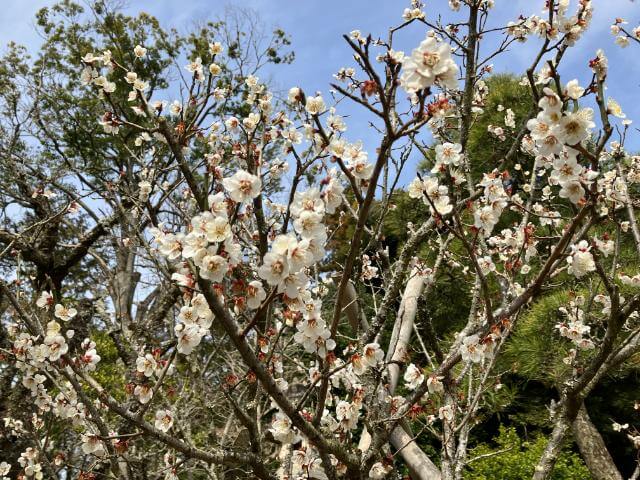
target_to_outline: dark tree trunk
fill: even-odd
[[[583,404],[572,426],[574,438],[579,448],[581,454],[592,476],[596,480],[624,480],[612,459],[600,434],[595,426],[591,421],[587,411]]]

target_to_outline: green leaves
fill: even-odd
[[[522,438],[514,427],[507,427],[500,425],[498,436],[493,439],[493,444],[482,444],[470,450],[469,459],[471,460],[464,478],[470,480],[529,480],[533,474],[535,466],[546,445],[546,439],[540,436],[530,439]],[[555,480],[592,480],[588,470],[578,455],[567,448],[560,456],[550,479]]]
[[[503,361],[513,371],[529,379],[541,381],[549,385],[560,380],[570,371],[571,367],[563,363],[562,359],[568,354],[571,344],[560,336],[555,326],[565,319],[558,310],[562,306],[566,306],[570,300],[570,294],[567,290],[541,297],[523,317],[519,319],[513,336],[505,346]]]

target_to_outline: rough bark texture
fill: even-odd
[[[590,419],[584,404],[580,409],[576,418],[572,425],[573,435],[582,456],[592,476],[596,480],[623,480],[622,476],[616,467],[599,432]]]

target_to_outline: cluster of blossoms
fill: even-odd
[[[411,8],[405,8],[402,16],[404,20],[408,21],[412,20],[421,19],[425,18],[425,13],[422,11],[423,3],[417,0],[413,0],[412,3]]]
[[[555,325],[561,336],[570,339],[578,347],[582,349],[593,349],[595,346],[592,340],[587,337],[592,327],[584,323],[584,306],[585,300],[581,295],[569,303],[569,307],[560,307],[559,311],[566,317],[566,321]]]
[[[479,184],[483,189],[483,195],[480,200],[480,204],[476,208],[474,212],[474,226],[484,237],[489,237],[495,226],[498,222],[502,213],[508,202],[509,196],[504,187],[503,176],[499,172],[495,171],[489,174],[484,174],[483,179]]]
[[[74,318],[77,314],[77,310],[72,307],[66,307],[62,304],[55,304],[54,311],[54,316],[59,319],[66,322]],[[52,294],[48,291],[43,291],[40,295],[36,301],[36,306],[43,309],[48,310],[55,302]]]
[[[421,369],[411,362],[407,367],[403,378],[405,383],[405,387],[410,390],[414,390],[420,386],[426,379],[428,392],[429,394],[442,393],[444,390],[444,384],[441,382],[444,377],[431,374],[427,379]],[[396,408],[404,402],[403,397],[397,397],[393,400],[394,404],[394,408]]]
[[[271,286],[280,294],[289,312],[302,312],[302,320],[296,324],[298,331],[295,339],[310,352],[319,352],[323,356],[335,347],[324,322],[320,317],[321,302],[313,298],[308,288],[309,280],[306,270],[324,257],[327,235],[323,220],[325,213],[332,214],[342,201],[342,187],[335,173],[329,172],[322,192],[316,188],[297,193],[289,208],[294,232],[281,234],[271,238],[270,247],[256,270],[260,279],[234,281],[234,290],[243,293],[233,298],[236,313],[259,308],[266,297],[265,286]],[[210,163],[225,190],[209,196],[209,210],[193,217],[188,234],[163,232],[159,228],[153,231],[160,252],[173,260],[181,257],[198,268],[197,276],[219,285],[218,291],[222,295],[225,280],[247,265],[237,232],[233,234],[228,214],[233,205],[244,206],[250,210],[252,201],[263,191],[261,177],[241,169],[226,177],[218,164],[221,158],[215,154],[210,156]],[[187,354],[196,346],[211,325],[211,313],[197,295],[191,302],[198,302],[197,310],[183,308],[176,331],[180,339],[179,350]],[[351,145],[337,139],[331,146],[332,153],[346,160],[356,178],[367,180],[372,168],[359,144]],[[212,127],[213,132],[208,141],[210,146],[231,142],[242,131],[253,131],[261,119],[260,114],[250,113],[243,121],[231,117],[224,122],[226,134],[219,135],[219,126]],[[272,96],[254,78],[247,81],[253,97],[246,101],[258,103],[263,112],[270,110],[267,104]],[[172,277],[182,286],[191,288],[197,283],[193,272],[185,262]],[[312,115],[319,115],[326,109],[320,95],[306,98],[305,111]],[[276,132],[291,143],[300,143],[299,132],[288,128]],[[339,117],[333,115],[329,118],[330,128],[340,132],[344,127]],[[292,89],[290,96],[291,102],[300,102],[304,97],[300,89]],[[280,124],[287,125],[291,123],[280,119]],[[280,208],[273,203],[274,212]]]
[[[214,42],[209,44],[209,53],[211,57],[211,62],[208,67],[209,73],[214,77],[220,74],[223,68],[215,62],[217,56],[223,52],[223,45],[219,42]],[[199,82],[204,82],[205,78],[203,61],[201,57],[196,57],[195,59],[185,66],[185,69],[192,74],[194,79]]]
[[[640,274],[637,274],[633,276],[626,275],[622,273],[619,277],[621,282],[625,285],[631,286],[636,288],[640,287]]]
[[[570,146],[578,146],[589,137],[591,129],[595,126],[593,119],[593,110],[589,108],[580,109],[576,112],[567,113],[562,111],[563,103],[559,96],[550,88],[545,87],[539,105],[542,109],[536,118],[529,121],[527,126],[531,133],[531,138],[535,141],[537,152],[540,156],[539,162],[546,168],[551,167],[552,171],[549,177],[550,185],[560,185],[559,197],[568,199],[576,205],[584,201],[585,193],[584,185],[588,187],[598,174],[583,167],[577,161],[578,152]],[[578,91],[574,96],[580,96]]]
[[[167,374],[171,374],[175,368],[172,364],[167,367],[167,361],[159,358],[161,351],[157,349],[152,353],[147,353],[137,357],[136,362],[136,371],[143,376],[147,378],[150,378],[154,376],[160,376],[165,369],[168,367]]]
[[[189,218],[172,228],[162,224],[150,230],[158,252],[167,258],[172,280],[183,288],[174,328],[176,352],[190,356],[211,331],[219,305],[242,326],[240,338],[255,341],[255,352],[281,393],[289,394],[290,371],[285,373],[277,341],[314,360],[294,362],[305,386],[324,395],[317,418],[304,406],[299,413],[332,440],[351,441],[361,436],[362,419],[370,415],[367,402],[371,380],[389,378],[392,364],[378,343],[349,345],[338,359],[335,327],[323,319],[329,277],[314,267],[327,258],[330,218],[344,203],[346,177],[356,190],[372,187],[375,167],[361,143],[344,139],[345,122],[319,93],[307,96],[297,87],[289,91],[288,101],[303,123],[296,126],[283,111],[274,115],[273,96],[253,75],[243,79],[244,98],[251,112],[240,118],[231,115],[193,136],[203,150],[207,191],[185,190],[179,207]],[[565,220],[551,208],[554,191],[572,207],[582,207],[596,188],[613,204],[629,202],[627,183],[640,183],[640,157],[634,159],[627,179],[613,171],[599,174],[580,162],[594,127],[594,110],[577,106],[587,90],[574,79],[560,92],[553,91],[557,78],[553,66],[545,65],[537,76],[540,93],[538,116],[530,120],[520,150],[535,159],[530,183],[522,188],[530,196],[530,211],[538,223],[531,222],[522,197],[513,191],[509,172],[496,170],[484,174],[476,185],[466,185],[477,192],[459,212],[461,185],[473,178],[463,142],[447,136],[450,120],[459,119],[458,69],[452,47],[431,31],[410,56],[389,49],[377,59],[401,72],[399,85],[426,109],[415,116],[416,125],[427,125],[435,134],[434,161],[429,173],[410,182],[408,196],[422,200],[440,227],[445,217],[469,214],[464,221],[447,222],[448,231],[474,240],[471,252],[479,279],[490,275],[511,298],[525,289],[508,275],[513,272],[527,275],[532,268],[527,264],[538,255],[537,225],[560,228]],[[77,309],[55,302],[52,293],[42,292],[36,303],[48,321],[40,335],[16,334],[13,347],[22,372],[22,385],[31,392],[39,409],[84,428],[88,412],[70,383],[60,382],[54,399],[45,386],[54,366],[71,365],[85,373],[93,371],[101,359],[89,338],[77,345],[73,330],[62,327],[78,315]],[[330,461],[340,476],[348,470],[334,455],[323,456],[272,399],[271,436],[282,445],[279,478],[326,478],[324,462]],[[509,33],[522,41],[531,33],[551,41],[561,37],[569,45],[579,38],[591,19],[591,1],[582,0],[575,15],[567,16],[568,0],[556,1],[556,22],[533,16],[509,25]],[[271,201],[270,189],[289,168],[288,154],[305,139],[311,144],[304,153],[322,165],[315,171],[327,174],[318,186],[295,190],[285,206]],[[145,412],[165,376],[173,373],[174,366],[161,358],[161,350],[135,346],[134,380],[126,386]],[[489,366],[504,338],[500,326],[484,324],[457,336],[454,343],[470,377]],[[141,117],[164,120],[163,113],[176,122],[175,132],[181,132],[192,102],[146,100],[149,85],[132,70],[117,79],[131,85],[128,99],[132,110]],[[591,242],[575,239],[566,258],[568,272],[579,279],[596,270],[596,258],[610,256],[617,245],[605,234]],[[85,55],[82,83],[98,88],[102,99],[113,93],[117,84],[106,77],[121,69],[108,52]],[[557,325],[560,334],[582,349],[594,349],[581,296],[561,311],[567,320]],[[408,362],[403,376],[405,389],[444,393],[443,377]],[[207,56],[192,58],[185,68],[200,85],[224,72],[216,60],[223,46],[212,42]],[[385,92],[374,80],[356,81],[356,69],[342,69],[335,77],[349,82],[373,108]],[[105,462],[113,445],[95,430],[83,428],[80,451]],[[142,204],[154,199],[157,187],[169,192],[168,186],[154,184],[154,169],[140,169],[135,197]],[[385,386],[377,399],[389,413],[424,412],[422,405],[410,405]],[[498,112],[504,111],[504,125],[488,125],[490,134],[503,143],[516,128],[516,113],[499,105]],[[444,400],[431,411],[427,422],[452,422],[465,407],[448,403]],[[160,432],[169,432],[177,421],[171,405],[152,413],[151,424]],[[381,277],[368,254],[361,255],[359,280],[368,287]],[[19,462],[28,477],[43,478],[36,450],[26,450]],[[473,89],[472,115],[481,114],[488,98],[488,85],[479,78]],[[153,127],[135,138],[136,147],[146,147],[157,141],[168,145],[170,136]],[[509,204],[514,211],[527,211],[525,221],[494,232]],[[385,479],[393,470],[393,460],[376,461],[368,473],[370,479]],[[406,22],[423,20],[422,3],[415,0],[402,16]],[[117,134],[121,124],[115,113],[106,113],[101,123],[106,133]],[[267,310],[276,320],[261,337],[252,329]],[[598,79],[603,79],[608,65],[601,51],[591,65]],[[167,479],[177,479],[177,467],[182,461],[166,453]],[[178,148],[185,157],[201,155],[186,139]],[[468,275],[470,267],[460,265],[448,251],[443,260]],[[619,275],[622,284],[640,287],[640,276]],[[614,100],[607,100],[608,112],[623,119],[624,115]],[[610,298],[600,294],[593,299],[603,305],[603,313],[612,308]],[[134,50],[136,61],[144,58],[148,50],[138,44]],[[358,45],[370,45],[359,31],[351,35]],[[215,87],[211,98],[223,100],[227,91]],[[423,105],[433,86],[442,90]],[[339,163],[344,175],[328,167],[327,162]],[[478,8],[491,9],[492,0],[481,0]],[[269,146],[285,159],[264,159],[273,153]],[[463,2],[450,0],[450,8],[457,11]],[[492,316],[480,306],[476,318]],[[2,462],[0,477],[12,467]],[[248,372],[247,379],[255,381],[257,372]],[[295,152],[298,169],[304,163]],[[544,176],[549,183],[537,190]],[[532,201],[539,192],[541,202]]]
[[[192,292],[202,286],[201,280],[209,281],[222,303],[233,306],[232,313],[241,321],[252,311],[259,310],[266,299],[276,297],[285,307],[274,312],[285,321],[276,323],[276,330],[294,326],[293,340],[306,351],[326,361],[336,373],[331,376],[330,386],[345,385],[352,393],[348,399],[334,399],[330,388],[327,394],[327,408],[321,419],[322,428],[340,437],[358,427],[364,397],[360,377],[370,369],[382,365],[384,354],[377,342],[366,345],[347,362],[337,359],[332,352],[336,345],[328,325],[322,317],[322,287],[310,274],[312,267],[324,258],[327,239],[326,214],[333,214],[342,203],[344,188],[335,170],[329,169],[320,186],[294,192],[290,205],[284,207],[268,201],[274,219],[281,213],[288,224],[275,223],[267,237],[267,248],[259,253],[252,245],[260,233],[251,230],[250,215],[256,198],[263,194],[265,179],[277,173],[272,167],[262,174],[264,164],[251,171],[236,169],[227,174],[221,154],[210,154],[207,159],[218,188],[207,199],[208,209],[192,217],[186,232],[170,232],[162,226],[152,231],[158,251],[172,261],[174,281],[184,288],[186,304],[181,308],[175,330],[178,340],[178,352],[190,354],[211,328],[213,316],[202,294]],[[373,168],[360,142],[349,144],[338,135],[345,129],[343,120],[331,109],[326,127],[335,134],[327,145],[309,126],[304,126],[307,136],[318,148],[318,154],[327,153],[342,160],[361,187],[367,187]],[[265,117],[251,113],[244,119],[230,118],[213,129],[206,142],[213,148],[228,144],[242,157],[235,142],[239,135],[253,131]],[[303,439],[302,446],[292,452],[291,460],[293,475],[322,472],[321,461],[316,450]],[[301,437],[288,416],[276,409],[270,431],[275,439],[285,444],[297,444]],[[318,117],[327,111],[321,95],[305,97],[300,89],[290,90],[289,101],[304,108],[307,115]],[[156,376],[161,369],[154,355],[146,353],[137,359],[137,371],[144,377]],[[301,142],[300,133],[282,121],[278,135],[289,145]],[[170,429],[174,418],[169,410],[156,411],[155,427],[164,431]],[[144,383],[136,386],[134,393],[142,403],[150,402],[152,389]],[[378,463],[372,469],[373,479],[388,471],[389,466]],[[261,359],[270,351],[268,338],[259,338]],[[278,377],[275,382],[282,391],[288,391],[287,381]],[[282,372],[274,355],[275,373]],[[447,212],[442,199],[433,198]],[[260,99],[264,92],[256,92],[256,103]],[[344,468],[333,457],[338,471]],[[255,272],[257,278],[252,278],[246,272]],[[437,388],[437,381],[430,389]]]
[[[44,476],[42,469],[42,464],[39,462],[40,452],[32,447],[28,447],[21,455],[18,461],[19,465],[23,468],[24,473],[27,478],[32,478],[36,480],[42,480]],[[8,468],[5,468],[8,474]]]
[[[202,295],[195,295],[191,303],[182,307],[178,316],[179,322],[175,329],[176,335],[178,338],[178,343],[177,348],[179,352],[186,355],[190,354],[193,350],[200,342],[203,336],[207,334],[212,323],[213,315]]]
[[[591,0],[585,0],[578,2],[577,10],[574,15],[568,16],[568,9],[570,5],[570,0],[560,0],[553,4],[556,10],[556,14],[553,23],[549,22],[548,17],[544,18],[537,15],[532,15],[524,19],[509,22],[507,26],[509,35],[522,42],[526,41],[528,36],[534,35],[544,40],[557,40],[560,36],[569,46],[574,45],[577,41],[588,28],[593,16],[593,8]]]
[[[11,465],[4,461],[3,461],[1,462],[0,463],[0,472],[1,480],[9,480],[8,474],[11,469]]]
[[[490,124],[487,127],[487,131],[495,138],[502,142],[506,141],[508,132],[512,131],[516,128],[515,117],[515,113],[512,109],[507,109],[504,118],[504,129],[502,126]],[[481,113],[484,111],[480,105],[484,105],[483,93],[489,93],[484,82],[476,88],[476,94],[477,104],[474,108],[474,112]],[[498,113],[504,111],[504,106],[500,104],[497,108]]]
[[[383,361],[384,353],[377,342],[364,346],[361,353],[353,353],[348,363],[338,358],[332,358],[332,368],[336,373],[331,376],[329,387],[342,388],[350,392],[350,400],[334,398],[330,388],[327,393],[326,407],[334,406],[334,413],[327,407],[323,412],[321,419],[321,425],[323,430],[340,438],[357,428],[363,406],[365,391],[360,378],[371,368],[380,367]],[[287,415],[278,410],[274,415],[271,426],[270,431],[274,437],[285,445],[294,444],[300,441],[300,435]],[[321,460],[314,448],[303,447],[306,453],[303,464],[310,466],[314,465]],[[321,377],[321,373],[317,365],[310,369],[310,380],[313,385],[317,385]],[[333,463],[337,470],[344,471],[345,466],[332,457]],[[281,387],[286,382],[280,382]]]
[[[51,364],[58,361],[69,352],[69,346],[66,340],[73,337],[73,330],[68,330],[66,339],[61,333],[61,325],[53,320],[48,323],[42,340],[39,336],[33,336],[25,332],[20,333],[15,329],[15,339],[13,343],[13,351],[18,361],[18,365],[24,373],[22,382],[35,398],[35,403],[42,411],[49,411],[52,407],[58,415],[67,418],[58,408],[56,401],[61,398],[66,404],[70,397],[60,398],[61,393],[56,400],[51,398],[44,386],[46,376],[37,372],[53,370]],[[95,344],[86,338],[77,349],[77,355],[69,359],[80,368],[84,368],[88,371],[94,370],[96,365],[100,360],[100,356],[96,353]],[[73,413],[80,415],[78,411]]]
[[[312,478],[326,478],[326,476],[319,453],[314,447],[304,440],[301,446],[291,452],[291,474],[293,479]],[[278,478],[287,478],[286,468],[280,467]]]
[[[87,85],[92,84],[100,88],[101,94],[107,94],[115,92],[116,88],[115,82],[110,81],[104,76],[100,74],[100,67],[103,66],[108,69],[109,74],[112,70],[112,53],[110,50],[106,50],[100,55],[95,55],[92,53],[87,53],[82,59],[85,66],[80,77],[82,84]]]
[[[462,357],[465,362],[480,363],[493,355],[495,345],[499,337],[497,333],[493,333],[484,338],[480,338],[479,335],[475,334],[465,337],[462,341],[461,353]]]
[[[174,373],[176,365],[160,358],[161,351],[157,349],[152,353],[148,353],[138,356],[136,360],[136,370],[138,378],[143,381],[135,385],[129,385],[129,388],[142,404],[148,403],[153,398],[153,386],[148,383],[154,376],[159,378],[165,375],[170,375]],[[201,327],[201,324],[192,323],[188,323],[191,319],[190,315],[195,315],[194,310],[195,307],[187,306],[182,307],[178,318],[184,320],[175,327],[178,338],[177,350],[187,356],[196,345],[195,340],[199,343],[200,339],[200,328],[206,331],[210,327]],[[209,313],[209,326],[213,315]],[[185,333],[185,330],[189,331],[194,330],[194,333]],[[191,313],[184,313],[187,311]]]
[[[535,229],[534,223],[530,223],[521,229],[502,229],[499,234],[495,234],[489,238],[487,242],[493,253],[497,255],[498,260],[502,263],[509,265],[510,260],[517,257],[522,252],[524,252],[523,258],[524,262],[528,262],[538,254],[537,247],[538,241],[534,235]],[[525,263],[521,268],[521,272],[524,274],[528,273],[529,266]]]
[[[636,42],[640,42],[640,26],[637,26],[629,32],[625,27],[628,23],[622,18],[616,18],[615,22],[610,27],[611,34],[615,36],[615,43],[621,47],[624,48],[630,44],[631,40],[635,40]]]
[[[64,332],[61,324],[55,320],[49,320],[41,334],[35,335],[20,330],[19,325],[11,325],[8,331],[13,340],[13,353],[16,358],[16,365],[21,371],[22,385],[33,396],[33,403],[38,409],[41,415],[50,414],[76,428],[86,428],[88,412],[86,405],[79,400],[77,391],[70,381],[64,380],[51,384],[50,379],[55,377],[56,369],[60,366],[71,364],[75,369],[87,372],[94,371],[101,359],[96,350],[96,344],[88,338],[70,345],[75,333],[71,328]],[[63,322],[69,322],[77,316],[78,312],[75,308],[65,306],[61,303],[55,304],[52,293],[43,290],[35,302],[42,311],[44,319],[53,317]],[[29,448],[22,453],[18,461],[26,478],[44,479],[43,469],[40,461],[40,454],[36,449]],[[6,417],[5,428],[11,428],[12,434],[20,437],[26,433],[19,422]],[[85,438],[93,435],[83,434],[82,452],[105,455],[104,447],[87,450]],[[44,420],[34,413],[30,423],[36,428],[41,428]],[[8,472],[10,465],[0,463],[0,471]],[[58,454],[53,462],[59,466],[63,460]],[[103,445],[101,441],[96,440],[95,444]],[[50,391],[53,385],[55,392]]]
[[[438,177],[430,176],[424,179],[417,178],[412,181],[408,188],[408,193],[410,198],[421,199],[429,208],[432,215],[437,216],[441,216],[449,214],[453,208],[448,193],[448,187],[439,183]]]
[[[227,215],[227,204],[223,192],[221,192],[209,197],[210,210],[193,217],[190,224],[190,232],[186,235],[182,233],[168,233],[156,228],[152,231],[160,253],[173,260],[181,257],[186,261],[190,261],[197,267],[199,276],[216,283],[221,283],[231,270],[241,262],[239,244],[233,241],[231,229]],[[192,297],[189,303],[181,308],[178,318],[179,322],[175,329],[178,340],[178,351],[186,355],[190,354],[208,332],[212,323],[213,315],[203,295],[199,294]],[[249,201],[256,196],[260,186],[258,178],[242,170],[224,181],[231,199],[240,203]],[[178,267],[171,277],[184,287],[193,287],[195,280],[186,262]],[[260,288],[250,289],[255,298],[264,298],[264,291]],[[254,302],[246,302],[257,309]]]

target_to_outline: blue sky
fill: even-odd
[[[377,36],[386,36],[387,27],[400,23],[403,10],[410,1],[390,0],[130,0],[127,7],[129,14],[145,11],[157,17],[165,27],[174,27],[183,32],[196,22],[222,13],[227,4],[255,9],[267,26],[276,26],[282,28],[291,35],[297,58],[292,65],[279,66],[270,73],[277,86],[285,88],[296,85],[304,88],[306,92],[322,91],[326,94],[333,75],[340,67],[352,65],[350,50],[340,36],[354,29]],[[631,28],[640,22],[640,2],[629,0],[593,0],[595,14],[592,27],[565,59],[560,72],[564,82],[576,77],[585,86],[592,76],[586,64],[598,48],[603,48],[610,61],[609,87],[608,94],[620,102],[628,117],[640,125],[640,99],[638,95],[640,83],[640,44],[623,49],[616,45],[608,29],[615,17],[622,17],[629,21]],[[46,0],[0,0],[3,10],[0,20],[0,45],[14,39],[33,49],[41,42],[34,27],[34,14],[40,8],[54,2]],[[507,21],[517,19],[518,15],[540,14],[545,0],[495,0],[492,25],[504,25]],[[515,44],[510,52],[494,60],[495,71],[522,74],[531,60],[531,54],[536,48],[538,42],[530,41],[524,44]],[[370,150],[374,148],[376,136],[366,123],[371,118],[360,109],[350,109],[339,111],[350,115],[348,138],[352,141],[362,138]],[[409,51],[416,46],[425,35],[425,29],[416,25],[410,27],[399,38],[398,49]],[[445,19],[456,18],[446,6],[446,0],[428,0],[425,11],[430,19],[441,13]],[[640,139],[627,144],[631,148],[640,150]]]

